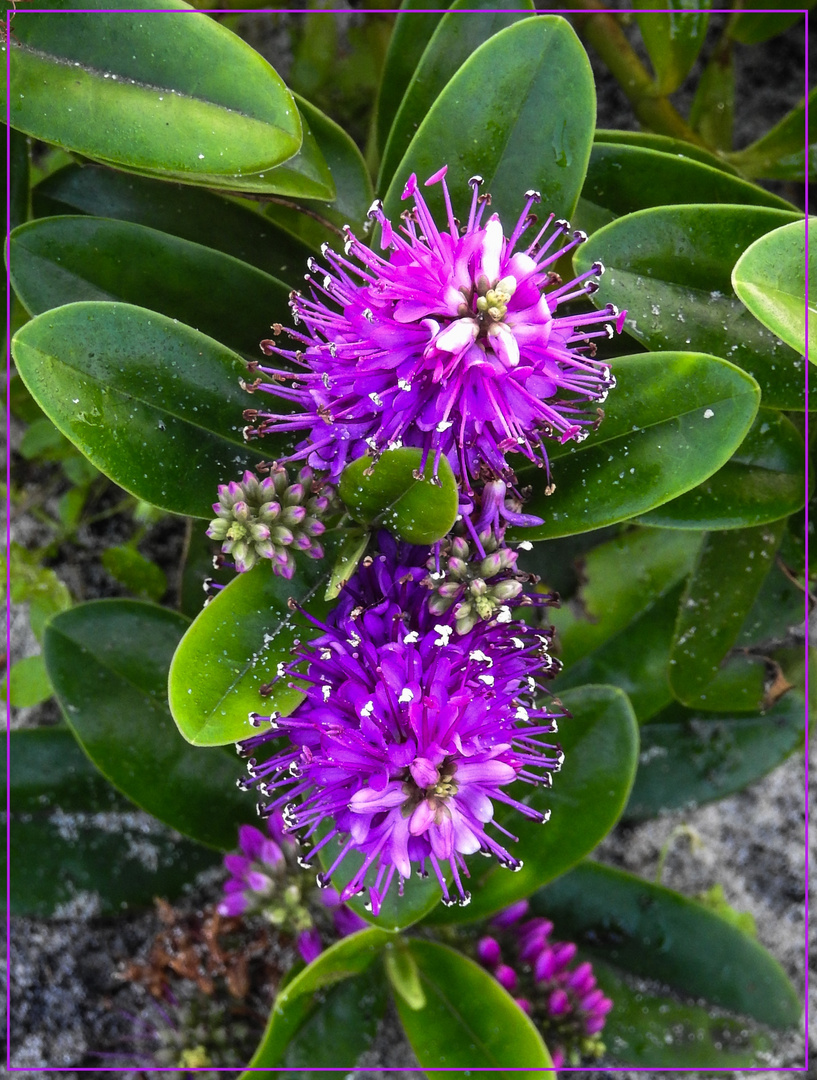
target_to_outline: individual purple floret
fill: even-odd
[[[231,482],[218,488],[219,501],[212,506],[217,516],[210,523],[206,535],[222,543],[221,552],[233,558],[237,572],[249,571],[259,559],[270,559],[274,573],[291,579],[295,569],[294,551],[299,551],[311,558],[323,558],[323,548],[317,539],[326,531],[322,518],[337,511],[334,488],[330,485],[322,485],[309,467],[301,468],[295,483],[291,483],[286,468],[274,463],[268,476],[261,480],[249,471],[245,472],[241,482]]]
[[[567,1063],[575,1067],[584,1059],[601,1057],[605,1049],[599,1035],[614,1004],[597,986],[592,967],[588,961],[571,968],[577,949],[575,944],[550,941],[553,924],[543,917],[521,921],[528,912],[528,902],[523,900],[500,912],[491,922],[500,933],[514,961],[513,967],[505,962],[502,943],[492,936],[484,936],[477,942],[476,953],[479,960],[510,993],[523,992],[516,999],[520,1007],[530,1015],[542,1032],[556,1069]]]
[[[262,814],[282,809],[286,826],[314,845],[300,864],[308,866],[318,851],[337,841],[329,869],[317,877],[324,887],[349,854],[364,855],[340,895],[343,901],[363,890],[367,870],[374,872],[368,899],[376,915],[396,874],[401,888],[414,867],[424,876],[431,870],[441,885],[444,903],[467,903],[469,897],[461,878],[468,873],[464,856],[480,851],[513,870],[522,865],[488,830],[515,838],[493,820],[495,803],[505,803],[532,820],[543,821],[548,817],[507,793],[513,780],[546,785],[563,760],[560,749],[545,739],[556,730],[555,719],[566,714],[557,702],[552,709],[534,704],[555,664],[548,652],[550,634],[512,621],[511,607],[503,607],[495,620],[478,622],[466,634],[456,634],[453,611],[434,613],[425,583],[428,549],[399,544],[385,532],[379,535],[381,554],[365,559],[323,624],[307,615],[319,632],[313,640],[296,648],[294,659],[282,669],[305,687],[305,700],[288,716],[254,717],[255,724],[269,723],[271,729],[240,744],[243,754],[270,750],[270,741],[289,736],[279,750],[261,763],[251,759],[244,787],[256,784],[264,800]]]
[[[507,239],[496,213],[483,220],[491,197],[480,193],[481,177],[473,177],[470,211],[464,227],[454,218],[443,166],[425,184],[442,182],[448,228],[438,229],[412,173],[402,195],[415,203],[394,229],[377,201],[368,213],[381,229],[382,258],[347,229],[343,255],[323,246],[324,266],[309,260],[309,297],[293,292],[290,302],[297,331],[274,325],[275,340],[261,342],[265,353],[282,357],[291,369],[250,365],[260,375],[250,389],[266,391],[295,406],[296,412],[247,411],[247,437],[287,431],[304,433],[291,459],[303,459],[335,480],[350,461],[400,445],[421,447],[435,465],[444,454],[466,491],[482,471],[513,484],[515,477],[505,455],[513,451],[547,469],[546,438],[581,440],[602,419],[599,406],[616,383],[606,363],[595,360],[595,339],[622,330],[624,317],[610,304],[601,312],[556,316],[559,306],[597,291],[602,263],[564,285],[553,267],[587,238],[550,214],[541,225],[531,210],[541,196],[529,190],[521,216]],[[291,350],[277,344],[282,332],[295,340]]]

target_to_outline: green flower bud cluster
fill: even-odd
[[[219,502],[212,505],[217,517],[210,522],[206,535],[222,544],[221,553],[233,556],[237,572],[249,571],[259,559],[271,559],[274,573],[291,579],[295,569],[294,551],[300,551],[312,559],[323,558],[323,548],[318,539],[326,529],[322,519],[338,512],[335,488],[316,479],[310,467],[301,468],[295,483],[291,483],[286,469],[279,465],[272,465],[269,475],[260,481],[251,471],[245,472],[241,482],[231,482],[218,488]]]
[[[466,634],[481,620],[503,619],[503,611],[510,618],[509,602],[526,603],[526,598],[519,599],[527,576],[517,573],[517,553],[499,544],[493,537],[487,536],[484,545],[485,557],[472,556],[470,544],[462,537],[452,537],[440,557],[439,572],[433,557],[428,564],[430,572],[425,582],[435,593],[429,603],[430,611],[440,615],[455,604],[455,626],[458,634]]]

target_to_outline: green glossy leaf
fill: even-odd
[[[700,904],[659,885],[655,885],[622,871],[593,862],[586,862],[533,896],[532,910],[553,920],[559,933],[631,973],[660,980],[684,995],[705,1000],[777,1028],[788,1028],[800,1021],[801,1007],[797,995],[777,961],[754,940]]]
[[[788,538],[784,536],[783,544],[776,563],[764,580],[757,597],[747,616],[735,643],[738,648],[750,646],[765,646],[789,636],[794,628],[803,623],[806,598],[802,589],[780,567]]]
[[[385,527],[413,544],[431,544],[441,539],[452,528],[458,512],[458,486],[447,459],[441,457],[434,477],[434,460],[430,456],[419,476],[424,451],[419,448],[401,448],[385,452],[374,465],[368,455],[348,464],[341,477],[338,493],[354,518],[366,524]]]
[[[752,374],[762,389],[764,405],[789,409],[804,409],[805,362],[754,319],[734,294],[729,276],[739,255],[759,236],[793,220],[793,215],[769,208],[742,206],[692,205],[643,210],[619,219],[599,230],[577,252],[575,262],[578,272],[584,272],[600,257],[608,269],[593,300],[599,307],[610,302],[628,310],[627,332],[653,350],[685,348],[723,356]]]
[[[637,820],[719,799],[745,787],[773,769],[802,744],[805,721],[805,703],[802,697],[789,693],[761,716],[734,716],[690,710],[677,705],[671,706],[641,730],[641,753],[639,767],[624,818]]]
[[[159,602],[167,590],[167,578],[159,566],[145,557],[132,546],[118,545],[106,549],[101,556],[102,565],[109,574],[138,598]]]
[[[2,129],[4,141],[8,136],[10,146],[9,163],[9,222],[12,229],[25,222],[29,215],[29,189],[30,169],[28,138],[20,132],[13,129],[9,133],[4,123]]]
[[[806,117],[806,103],[805,98],[767,133],[755,142],[741,150],[728,154],[728,161],[750,179],[776,179],[803,182],[805,178],[807,149],[808,153],[809,180],[817,178],[817,142],[810,141],[807,148]],[[808,96],[809,109],[813,109],[817,100],[817,89],[813,89]]]
[[[28,389],[54,423],[98,468],[126,490],[159,507],[177,513],[209,518],[216,487],[277,452],[265,441],[264,452],[248,448],[241,437],[242,413],[248,400],[238,381],[247,372],[243,360],[216,341],[163,315],[130,305],[85,301],[49,311],[31,320],[15,336],[11,347],[16,365]]]
[[[610,364],[618,382],[608,401],[606,417],[597,431],[577,447],[555,444],[547,447],[556,489],[548,498],[542,492],[543,480],[530,465],[517,469],[520,483],[533,485],[533,496],[525,511],[543,517],[545,524],[531,528],[510,530],[509,537],[515,540],[559,537],[592,530],[644,513],[692,489],[726,463],[742,441],[756,413],[760,394],[754,381],[735,366],[711,356],[682,352],[640,354],[615,358]]]
[[[179,645],[172,662],[168,689],[171,712],[184,738],[197,746],[217,746],[235,742],[256,733],[249,720],[249,713],[291,712],[304,696],[283,679],[262,696],[260,691],[276,678],[278,663],[290,659],[294,640],[311,632],[311,626],[299,612],[290,609],[287,602],[292,598],[319,618],[329,609],[323,597],[328,579],[328,569],[312,560],[301,559],[297,574],[290,580],[274,575],[266,562],[257,564],[251,571],[236,576],[196,618]]]
[[[395,116],[383,154],[377,186],[378,190],[385,190],[394,175],[415,133],[436,99],[450,80],[478,47],[499,31],[534,13],[534,6],[531,0],[519,4],[514,11],[498,11],[490,6],[490,0],[476,4],[471,0],[455,0],[436,28],[414,72]],[[483,5],[487,11],[479,10]]]
[[[424,51],[445,11],[429,11],[425,0],[403,0],[397,15],[384,64],[376,108],[376,146],[382,152],[386,144],[391,127],[403,97]]]
[[[52,727],[11,733],[11,800],[10,849],[11,915],[74,918],[79,914],[117,915],[126,910],[150,905],[156,895],[173,899],[200,872],[216,862],[215,853],[148,822],[135,820],[129,807],[87,759],[68,730]]]
[[[679,88],[689,73],[704,43],[708,24],[708,0],[698,3],[687,0],[671,0],[665,11],[656,11],[651,0],[636,0],[636,19],[645,46],[655,73],[654,87],[657,95],[665,95],[673,93]]]
[[[455,214],[466,221],[472,193],[467,180],[477,173],[485,179],[485,190],[492,192],[492,210],[498,213],[508,233],[522,209],[525,189],[541,191],[543,212],[569,218],[580,192],[591,145],[595,106],[593,79],[587,56],[569,24],[559,16],[543,15],[521,21],[494,35],[475,51],[443,89],[420,126],[394,176],[384,200],[385,213],[395,221],[403,207],[400,197],[409,174],[415,171],[421,183],[448,163],[447,179]],[[422,192],[439,221],[445,219],[442,193],[439,184]]]
[[[36,217],[78,213],[133,222],[228,254],[292,285],[300,285],[310,248],[260,214],[209,191],[120,172],[99,166],[71,164],[53,173],[38,184],[31,193]]]
[[[368,891],[352,897],[347,903],[355,912],[372,924],[391,933],[404,929],[419,921],[432,912],[445,911],[441,906],[442,891],[434,874],[430,872],[426,878],[413,877],[405,881],[402,896],[394,884],[388,891],[377,916],[373,915],[369,907]],[[364,852],[354,851],[349,853],[332,875],[332,884],[340,891],[352,880],[365,859]],[[342,849],[344,842],[337,838],[320,850],[319,859],[324,871],[330,868]],[[369,869],[364,879],[365,889],[374,885],[378,872],[377,867]]]
[[[41,653],[18,660],[12,664],[2,681],[2,693],[5,698],[8,686],[8,701],[13,708],[30,708],[52,697],[53,691]]]
[[[706,144],[722,152],[731,150],[733,143],[733,135],[736,89],[735,66],[732,45],[728,38],[721,38],[711,56],[699,79],[689,114],[689,123],[693,130],[698,133]]]
[[[116,788],[153,816],[203,844],[223,850],[235,848],[238,826],[255,815],[251,797],[236,790],[235,782],[242,769],[238,759],[221,751],[190,748],[176,730],[167,706],[167,676],[172,655],[189,622],[181,616],[166,609],[130,600],[103,600],[80,605],[52,619],[45,633],[44,650],[47,668],[66,719],[87,755]]]
[[[321,954],[282,989],[275,1000],[262,1040],[249,1065],[249,1071],[242,1074],[242,1080],[249,1080],[262,1074],[251,1070],[277,1065],[281,1062],[287,1046],[294,1033],[299,1030],[308,1014],[316,993],[344,980],[367,971],[390,939],[390,934],[376,928],[369,928],[342,939]]]
[[[766,696],[767,666],[764,658],[750,655],[735,654],[728,658],[705,688],[695,697],[689,696],[685,702],[689,707],[719,712],[756,712],[767,707],[769,703]]]
[[[614,1008],[608,1016],[602,1035],[609,1057],[626,1065],[663,1069],[748,1068],[771,1060],[772,1043],[766,1034],[748,1029],[745,1022],[725,1015],[714,1015],[712,1009],[694,1004],[682,1004],[672,997],[653,992],[625,977],[624,973],[592,956],[593,969],[601,990],[614,1001]]]
[[[560,607],[548,611],[548,620],[557,628],[559,655],[568,671],[582,659],[618,635],[628,636],[630,624],[682,581],[690,573],[701,542],[701,534],[649,529],[634,529],[587,552],[580,561],[580,586],[576,596]],[[622,566],[627,568],[626,574],[620,572]]]
[[[808,306],[808,331],[810,360],[817,365],[817,297],[811,288],[806,306],[806,222],[795,222],[760,237],[741,255],[732,272],[732,283],[737,296],[760,322],[794,349],[806,355],[806,310]],[[817,219],[809,219],[808,226],[809,247],[812,254],[811,279],[817,274],[817,263],[813,254],[817,246]]]
[[[320,150],[329,166],[335,190],[334,200],[330,202],[300,199],[269,202],[264,214],[316,251],[324,241],[337,246],[343,242],[343,226],[348,225],[359,232],[366,220],[366,214],[374,198],[371,178],[361,153],[349,135],[335,122],[300,96],[295,96],[303,115],[311,127]]]
[[[595,142],[592,149],[587,173],[573,223],[589,233],[620,216],[653,206],[698,203],[727,203],[766,206],[794,211],[792,204],[751,183],[709,165],[687,158],[627,144]]]
[[[336,599],[344,586],[354,574],[369,544],[370,538],[370,532],[354,529],[347,529],[345,538],[339,547],[337,557],[330,575],[324,598],[328,601]]]
[[[470,861],[472,903],[466,908],[436,908],[428,923],[461,922],[484,918],[525,897],[546,882],[564,873],[594,848],[615,824],[628,798],[636,768],[638,753],[638,732],[633,711],[625,694],[611,686],[583,686],[560,695],[573,717],[559,721],[558,741],[565,755],[564,767],[553,779],[553,788],[531,789],[520,783],[513,795],[541,811],[551,810],[551,819],[544,825],[523,818],[511,808],[497,811],[497,821],[519,838],[519,843],[510,842],[510,850],[525,863],[522,869],[513,874],[489,860]]]
[[[350,1069],[372,1045],[388,999],[380,972],[371,968],[362,975],[350,977],[330,989],[316,1005],[312,1012],[287,1046],[281,1063],[285,1068],[298,1069],[298,1080],[330,1080],[334,1074],[321,1071],[323,1067],[337,1069],[342,1062]],[[252,1073],[251,1077],[258,1079],[259,1073]]]
[[[588,682],[603,682],[619,688],[627,694],[638,721],[643,723],[658,712],[673,699],[668,680],[668,665],[681,587],[677,586],[656,600],[639,613],[625,629],[616,634],[594,651],[576,663],[565,667],[555,686],[560,694],[565,687],[579,686]]]
[[[801,435],[791,421],[779,412],[761,408],[741,445],[723,467],[694,489],[642,515],[642,523],[661,527],[711,530],[741,528],[773,521],[795,512],[802,507],[805,499],[805,450]]]
[[[713,679],[737,637],[768,573],[782,538],[785,523],[781,521],[751,528],[707,533],[680,604],[669,663],[669,677],[671,688],[678,699],[685,703],[697,698]]]
[[[272,321],[287,321],[290,286],[221,252],[133,223],[86,216],[56,216],[32,221],[11,233],[9,266],[15,290],[28,311],[33,315],[77,301],[110,301],[131,304],[167,315],[211,337],[250,360],[260,359],[259,341],[268,335]]]
[[[86,14],[71,12],[71,33],[66,33],[65,11],[72,7],[70,0],[55,0],[49,12],[17,13],[11,50],[11,124],[31,135],[106,163],[152,172],[194,183],[241,187],[241,176],[280,164],[297,153],[303,136],[297,108],[279,76],[261,56],[221,25],[176,0],[169,0],[159,18],[140,13],[151,8],[147,0],[135,0],[130,12],[106,10],[103,0],[90,0]]]
[[[731,174],[736,174],[736,170],[728,161],[704,147],[668,136],[644,131],[634,131],[598,128],[594,136],[594,142],[620,144],[649,149],[700,162]]]
[[[425,1008],[414,1008],[398,995],[396,1002],[402,1024],[420,1063],[430,1080],[445,1080],[451,1069],[489,1068],[498,1080],[534,1080],[555,1080],[551,1058],[538,1032],[529,1018],[488,972],[455,950],[435,942],[411,939],[409,945],[426,999]]]
[[[755,11],[750,9],[768,7],[762,0],[742,0],[738,6],[742,9],[734,20],[730,21],[727,31],[731,38],[745,45],[756,45],[780,34],[801,20],[803,16],[803,8],[811,9],[814,0],[807,0],[797,10]]]

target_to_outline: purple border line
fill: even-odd
[[[5,878],[6,1002],[5,1028],[6,1040],[5,1063],[10,1072],[122,1072],[124,1067],[48,1066],[11,1066],[11,701],[10,686],[6,684],[6,708],[9,718],[5,740],[6,785],[5,812],[6,874]],[[805,101],[805,247],[806,385],[805,438],[808,445],[808,179],[809,151],[808,136],[808,9],[752,8],[751,14],[792,14],[799,12],[804,15],[805,45],[804,97]],[[806,813],[805,818],[805,1066],[775,1066],[739,1069],[743,1072],[802,1072],[808,1071],[808,1017],[809,1011],[808,914],[808,711],[806,705],[804,771]],[[308,15],[309,9],[275,8],[188,9],[160,8],[72,8],[60,10],[58,14],[98,14],[102,12],[120,14],[285,14]],[[5,477],[6,481],[6,620],[5,624],[6,672],[11,667],[11,452],[6,445]],[[5,117],[6,174],[5,181],[6,245],[11,231],[11,48],[6,48],[5,65],[6,94]],[[6,267],[5,311],[6,315],[6,397],[5,416],[7,433],[11,422],[11,271]],[[684,1066],[664,1068],[624,1066],[609,1068],[567,1066],[558,1072],[678,1072],[701,1071]],[[207,1066],[193,1069],[151,1068],[150,1072],[236,1072],[236,1068]],[[357,1068],[361,1072],[422,1072],[421,1068],[374,1066]],[[614,8],[597,8],[591,14],[634,14],[634,9]],[[400,8],[362,9],[362,15],[399,14]],[[577,14],[576,8],[551,8],[534,14]],[[448,8],[417,8],[410,14],[443,14]],[[5,12],[6,43],[11,39],[11,26],[15,11]],[[673,9],[663,8],[639,9],[638,14],[671,14]],[[808,505],[805,509],[805,562],[808,567]],[[703,1069],[707,1072],[735,1072],[735,1067],[711,1066]],[[322,8],[321,14],[348,14],[348,8]],[[348,1074],[350,1067],[326,1066],[323,1071]],[[500,1071],[511,1072],[548,1071],[527,1067],[505,1068]],[[713,14],[732,14],[735,8],[709,8],[707,12]],[[459,14],[486,14],[491,9],[465,8]],[[286,1074],[300,1075],[305,1069],[277,1068],[273,1070]],[[28,8],[22,10],[31,13],[55,13],[53,8]],[[468,1072],[496,1072],[497,1068],[469,1067]],[[806,643],[805,689],[808,702],[808,656]],[[526,10],[504,7],[492,10],[501,14]],[[433,1067],[439,1072],[464,1072],[458,1068]],[[808,595],[806,591],[805,602],[806,627],[808,623]],[[252,1072],[270,1071],[266,1066],[245,1070]],[[808,458],[806,454],[806,490],[808,486]]]

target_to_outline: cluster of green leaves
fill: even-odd
[[[436,886],[415,880],[389,902],[372,927],[338,943],[282,985],[253,1065],[262,1069],[351,1065],[371,1041],[389,986],[408,1037],[428,1075],[449,1067],[548,1068],[552,1062],[540,1035],[503,989],[461,952],[475,922],[528,895],[586,950],[616,1005],[608,1023],[610,1052],[621,1062],[654,1066],[749,1066],[768,1043],[749,1021],[783,1029],[797,1023],[799,1003],[782,970],[749,935],[700,903],[585,860],[621,816],[640,820],[738,791],[801,745],[804,705],[794,692],[780,698],[788,630],[802,616],[805,368],[804,223],[795,206],[755,185],[752,164],[670,136],[596,130],[594,87],[587,56],[568,22],[525,5],[500,14],[460,0],[435,14],[408,0],[396,17],[382,66],[366,161],[350,136],[312,103],[288,90],[267,62],[219,23],[176,2],[166,14],[108,13],[66,17],[58,0],[54,14],[17,12],[10,48],[13,126],[70,152],[73,159],[28,189],[26,141],[15,134],[12,189],[26,191],[8,249],[12,284],[23,310],[13,344],[14,362],[31,396],[67,445],[136,498],[170,513],[207,519],[216,488],[287,446],[279,436],[251,446],[243,441],[241,376],[272,322],[287,323],[287,292],[299,282],[306,258],[345,223],[359,230],[375,193],[394,217],[407,173],[429,175],[445,162],[456,211],[466,205],[468,176],[482,174],[505,223],[515,220],[525,188],[540,189],[544,206],[592,234],[575,261],[580,271],[600,257],[608,268],[597,300],[628,308],[626,331],[611,362],[618,380],[603,426],[582,445],[552,447],[555,492],[545,497],[539,475],[520,473],[545,524],[511,537],[534,542],[528,564],[571,601],[553,614],[566,666],[556,688],[574,715],[560,734],[567,762],[553,790],[525,796],[553,816],[546,829],[514,821],[525,869],[512,876],[486,863],[472,867],[472,905],[443,910]],[[193,597],[206,553],[197,520],[185,567],[181,614],[148,602],[108,601],[44,610],[44,656],[67,726],[12,736],[13,910],[44,914],[89,891],[105,912],[164,893],[235,845],[236,828],[253,814],[250,799],[237,793],[231,743],[251,733],[247,716],[303,628],[286,603],[292,596],[319,617],[351,574],[377,524],[424,545],[445,536],[458,510],[453,476],[437,487],[415,476],[417,452],[403,449],[350,467],[340,487],[353,526],[328,538],[329,560],[304,563],[290,582],[272,576],[266,564],[234,579],[204,611]],[[684,78],[703,40],[706,19],[680,9],[674,16],[639,15],[660,97]],[[112,849],[99,809],[122,815],[134,803],[186,840],[158,831],[152,872]],[[320,16],[301,38],[299,87],[330,103]],[[29,844],[55,843],[55,814],[75,811],[87,830],[47,862],[57,874],[23,870]],[[297,690],[275,686],[267,704],[288,711],[301,699]],[[768,141],[763,153],[783,160],[788,143]],[[742,15],[729,24],[735,41],[750,32]],[[721,1012],[683,1001],[703,997]]]

